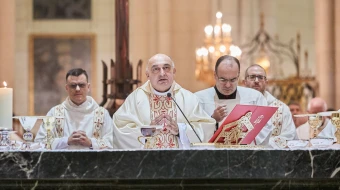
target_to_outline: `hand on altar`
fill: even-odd
[[[90,139],[89,139],[84,131],[74,131],[68,139],[68,145],[81,145],[87,147],[91,147],[92,143]]]
[[[213,115],[211,117],[215,119],[217,123],[218,122],[222,121],[222,120],[225,116],[226,118],[228,111],[227,113],[227,109],[226,105],[222,105],[224,106],[218,106],[214,111]]]

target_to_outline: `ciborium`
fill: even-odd
[[[340,144],[340,112],[335,112],[337,113],[332,113],[331,116],[331,122],[336,128],[335,137],[336,135],[337,141],[337,142],[335,143]]]
[[[140,136],[136,139],[144,146],[142,147],[146,149],[151,148],[151,146],[149,142],[150,139],[153,138],[157,131],[163,128],[163,126],[159,125],[149,125],[147,126],[141,126],[139,127],[143,136]]]
[[[317,129],[321,126],[323,121],[322,120],[322,116],[318,115],[311,115],[313,116],[308,116],[308,124],[309,124],[311,129],[313,130],[313,134],[311,138],[316,138],[317,134]]]
[[[43,118],[43,127],[45,128],[46,132],[46,146],[45,148],[49,150],[53,149],[52,148],[52,145],[51,147],[54,138],[53,137],[52,131],[55,125],[55,122],[56,118],[52,116],[47,116]]]
[[[34,136],[32,132],[31,131],[35,124],[38,118],[35,116],[15,116],[17,117],[12,117],[19,120],[21,125],[23,128],[25,132],[23,133],[22,137],[24,140],[24,141],[21,148],[24,150],[29,150],[31,149],[31,145],[33,141]]]

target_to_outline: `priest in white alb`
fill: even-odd
[[[147,140],[145,148],[157,149],[168,148],[186,148],[190,142],[193,143],[202,141],[206,142],[212,137],[214,130],[215,120],[205,113],[200,106],[196,96],[182,87],[174,81],[174,76],[176,72],[175,66],[172,60],[167,55],[161,54],[157,54],[149,59],[146,69],[146,75],[149,80],[130,94],[122,105],[113,116],[114,128],[114,148],[127,149],[142,148],[141,143],[137,140],[139,136],[142,136],[140,129],[141,126],[161,125],[162,129],[157,132],[152,138]],[[193,127],[192,129],[172,99],[173,97]]]
[[[295,125],[289,107],[284,103],[273,96],[266,90],[267,80],[266,75],[266,71],[259,65],[255,64],[250,66],[246,69],[245,75],[245,79],[243,81],[244,85],[250,88],[257,90],[263,94],[266,99],[269,106],[278,107],[277,111],[274,114],[271,119],[273,125],[273,129],[271,137],[269,143],[271,147],[276,148],[287,148],[287,140],[292,140],[297,138]]]
[[[52,132],[52,149],[99,149],[112,148],[113,129],[112,128],[112,120],[108,112],[105,108],[99,106],[93,98],[86,95],[89,91],[90,85],[88,82],[88,76],[85,70],[79,68],[68,71],[66,75],[66,83],[65,88],[68,94],[68,96],[63,103],[52,108],[47,114],[47,116],[56,116],[56,121],[55,126]],[[43,142],[46,138],[46,131],[45,126],[41,125],[34,142]]]
[[[216,130],[221,125],[224,120],[236,105],[237,104],[258,105],[263,106],[267,106],[267,103],[263,95],[257,91],[249,88],[238,86],[238,82],[240,71],[240,64],[238,59],[234,57],[228,55],[224,55],[218,59],[215,66],[215,70],[214,75],[216,82],[215,86],[195,93],[200,100],[200,102],[206,112],[213,118],[218,122],[216,126]],[[268,144],[272,129],[271,121],[269,121],[255,138],[255,142],[252,144],[267,146]]]

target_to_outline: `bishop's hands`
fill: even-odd
[[[227,114],[228,114],[226,105],[222,105],[224,106],[218,106],[214,111],[212,116],[211,117],[215,119],[217,123],[221,121],[223,121],[221,120],[227,116]]]
[[[87,147],[91,147],[92,145],[92,141],[87,136],[85,132],[80,130],[78,131],[74,131],[70,136],[68,139],[68,145],[81,145]]]
[[[177,123],[172,117],[167,114],[161,114],[152,121],[150,125],[164,125],[164,127],[170,131],[170,133],[174,135],[178,135],[179,133],[179,129]]]

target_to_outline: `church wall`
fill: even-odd
[[[259,29],[259,15],[262,10],[265,15],[265,29],[273,36],[277,34],[282,41],[286,42],[295,37],[298,30],[301,34],[301,50],[307,49],[309,53],[309,63],[314,73],[314,48],[313,13],[314,9],[312,1],[306,0],[295,1],[291,0],[224,0],[220,1],[212,0],[130,0],[130,50],[129,55],[131,61],[135,67],[139,59],[143,60],[143,67],[142,82],[147,80],[144,72],[148,58],[157,53],[164,53],[170,55],[173,59],[177,68],[176,81],[182,86],[193,92],[206,88],[208,85],[195,79],[195,49],[203,45],[204,35],[204,26],[215,23],[215,13],[220,9],[223,14],[223,21],[232,25],[232,38],[237,46],[251,39]],[[92,86],[92,91],[95,99],[100,103],[102,92],[102,69],[101,60],[108,62],[111,58],[115,59],[115,15],[114,11],[115,1],[111,0],[93,0],[92,19],[88,21],[65,21],[61,20],[51,21],[32,21],[32,0],[16,0],[16,37],[15,68],[16,72],[15,83],[16,91],[14,97],[15,104],[14,109],[17,115],[28,115],[29,101],[29,77],[28,68],[29,64],[28,39],[30,34],[85,34],[90,33],[96,35],[96,82]],[[287,66],[287,70],[292,69]]]
[[[33,34],[95,34],[97,43],[95,56],[96,58],[95,66],[93,76],[97,76],[94,84],[91,85],[92,96],[99,102],[101,101],[102,87],[101,88],[102,74],[102,67],[101,60],[108,62],[112,58],[114,58],[115,46],[114,48],[115,38],[114,36],[115,32],[114,5],[115,1],[109,0],[100,0],[92,1],[92,19],[83,21],[71,20],[54,20],[34,21],[32,18],[32,0],[16,0],[16,51],[15,70],[17,71],[15,79],[14,111],[17,115],[27,115],[29,107],[29,36]]]
[[[268,0],[226,0],[218,1],[214,0],[184,1],[177,0],[157,1],[148,0],[141,2],[137,0],[131,0],[130,3],[130,25],[131,23],[130,32],[130,55],[136,64],[138,58],[137,54],[141,57],[146,57],[145,61],[154,54],[159,52],[169,54],[174,60],[177,68],[176,79],[182,86],[194,92],[209,86],[203,82],[196,80],[194,75],[195,65],[195,49],[203,45],[204,35],[204,26],[215,23],[215,14],[219,9],[223,14],[223,22],[231,24],[232,28],[232,36],[233,40],[236,45],[244,44],[253,38],[260,26],[260,13],[263,12],[265,17],[265,29],[272,37],[278,36],[281,41],[287,43],[292,39],[295,39],[298,31],[301,33],[301,57],[305,48],[309,53],[309,67],[314,70],[314,34],[312,29],[314,24],[313,15],[313,2],[304,0],[297,3],[292,0],[288,1],[278,0],[274,1]],[[283,65],[283,72],[286,77],[295,74],[295,69],[293,64]],[[242,65],[241,69],[243,73],[247,65]],[[143,56],[141,51],[146,53],[149,51],[147,56]],[[131,29],[138,26],[140,30]],[[143,47],[149,47],[148,51]],[[153,17],[148,19],[148,15]],[[138,42],[145,43],[140,45]],[[147,80],[144,76],[143,81]],[[143,28],[139,27],[143,24]]]

